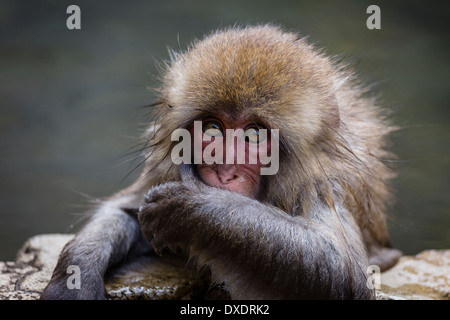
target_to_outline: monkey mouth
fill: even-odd
[[[201,167],[197,172],[199,179],[204,183],[209,186],[234,192],[250,197],[254,197],[254,194],[252,186],[256,185],[260,182],[254,180],[251,175],[243,171],[238,171],[232,174],[225,175],[220,173],[216,166],[212,166],[208,165],[202,166],[198,166]]]

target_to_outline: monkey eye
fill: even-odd
[[[267,130],[265,129],[261,129],[257,127],[251,127],[245,131],[245,137],[246,141],[247,141],[254,144],[259,144],[263,142],[267,139]]]
[[[203,132],[209,136],[217,137],[221,137],[222,135],[222,130],[221,126],[218,122],[214,121],[207,121],[203,123]]]

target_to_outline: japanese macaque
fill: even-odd
[[[367,283],[369,265],[375,264],[383,270],[395,264],[401,254],[391,247],[385,217],[386,208],[392,198],[388,183],[394,174],[382,161],[392,156],[387,150],[387,135],[395,128],[386,121],[383,111],[356,81],[351,73],[307,43],[305,38],[270,25],[220,30],[195,43],[185,52],[172,54],[165,68],[155,107],[156,119],[147,135],[148,143],[145,165],[141,176],[134,184],[101,203],[88,223],[63,250],[50,282],[41,297],[47,299],[105,299],[104,275],[108,269],[127,258],[153,250],[164,255],[164,249],[184,254],[200,267],[208,266],[213,283],[221,283],[233,299],[373,299],[376,293]],[[176,162],[171,153],[181,142],[171,136],[179,128],[192,134],[192,156],[184,148],[179,157],[192,161]],[[81,270],[81,289],[69,290],[66,285],[68,265],[78,265]],[[261,161],[261,152],[277,156],[276,172],[261,174],[272,165]],[[245,150],[245,161],[236,161],[238,146]],[[233,140],[226,134],[229,129],[242,130]],[[196,122],[201,124],[201,132],[194,130]],[[250,162],[250,155],[257,155],[257,161]],[[220,148],[211,151],[211,143]]]

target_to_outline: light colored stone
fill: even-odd
[[[207,284],[197,277],[195,272],[186,266],[186,261],[175,256],[165,256],[164,258],[157,256],[144,256],[135,260],[128,264],[124,265],[113,271],[113,275],[105,283],[109,299],[132,300],[161,300],[188,299],[197,293],[197,289],[205,287]]]
[[[105,283],[108,298],[124,300],[135,299],[182,299],[191,298],[193,294],[202,289],[205,284],[201,279],[197,279],[195,272],[186,267],[185,261],[174,256],[168,256],[163,258],[156,256],[142,256],[114,269]],[[48,234],[35,236],[27,240],[19,251],[15,262],[0,262],[0,299],[23,300],[38,299],[51,277],[53,270],[56,265],[59,254],[67,242],[72,239],[74,235],[58,234]]]
[[[0,292],[0,299],[5,300],[38,300],[40,296],[40,293],[22,291],[18,290],[17,291],[7,292]]]
[[[35,236],[27,240],[19,251],[15,262],[10,261],[6,262],[0,262],[0,299],[23,300],[38,299],[41,293],[50,279],[51,275],[56,263],[59,254],[63,247],[73,236],[64,234],[50,234]]]
[[[37,235],[27,240],[17,254],[16,263],[20,264],[22,263],[26,264],[29,263],[38,268],[53,271],[56,265],[59,254],[62,250],[66,243],[72,239],[75,236],[71,234],[47,234],[43,235]]]
[[[15,283],[14,279],[11,275],[10,273],[4,273],[0,274],[0,292],[4,292],[13,291],[15,287]]]
[[[415,256],[408,256],[402,257],[398,263],[391,269],[381,274],[381,291],[390,296],[400,299],[428,299],[450,299],[450,250],[426,250]]]
[[[50,280],[51,276],[51,272],[47,270],[40,270],[42,271],[37,271],[24,276],[20,281],[18,284],[18,289],[20,290],[33,292],[37,292],[41,293],[45,288]]]

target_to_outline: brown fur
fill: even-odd
[[[255,119],[270,120],[269,127],[280,129],[281,152],[280,169],[277,175],[269,178],[267,202],[279,207],[291,215],[306,214],[312,200],[319,197],[325,198],[329,206],[333,206],[335,196],[343,200],[361,228],[367,230],[382,247],[390,244],[384,215],[392,194],[387,183],[394,173],[381,161],[392,156],[385,148],[387,143],[386,137],[394,128],[382,116],[382,111],[373,99],[363,97],[365,90],[357,84],[352,74],[322,54],[296,34],[284,32],[279,28],[267,25],[239,29],[233,28],[215,32],[202,41],[195,44],[184,54],[172,54],[172,61],[167,66],[159,93],[161,101],[157,111],[159,128],[155,137],[155,146],[150,155],[144,180],[148,181],[148,175],[171,180],[177,178],[177,168],[171,165],[168,156],[172,145],[167,137],[177,128],[205,114],[225,113],[238,115],[251,114]],[[153,170],[155,163],[166,162],[157,168],[162,170]]]
[[[365,91],[350,72],[306,42],[305,38],[270,25],[254,27],[231,28],[218,31],[195,43],[185,53],[173,53],[164,70],[161,86],[158,90],[159,100],[155,108],[156,120],[147,135],[149,149],[143,173],[136,183],[105,201],[98,207],[90,223],[65,247],[51,280],[42,297],[46,299],[81,299],[104,298],[103,275],[107,268],[133,252],[137,254],[146,250],[139,227],[155,249],[189,247],[191,255],[198,257],[199,265],[210,265],[214,281],[223,281],[234,298],[373,298],[373,293],[365,285],[368,257],[383,269],[392,266],[398,259],[401,253],[391,248],[385,218],[386,208],[392,197],[387,183],[394,173],[381,161],[391,156],[387,149],[387,136],[394,128],[382,116],[382,110],[373,99],[364,97]],[[194,182],[180,182],[180,169],[171,162],[171,133],[178,128],[187,128],[195,120],[206,115],[253,118],[271,128],[280,130],[280,170],[276,175],[265,177],[265,192],[260,201]],[[78,264],[88,279],[95,279],[93,287],[86,286],[78,291],[67,290],[65,265]],[[142,195],[150,189],[139,215],[140,224],[120,208],[136,208],[142,200]],[[278,290],[273,290],[275,280]]]

